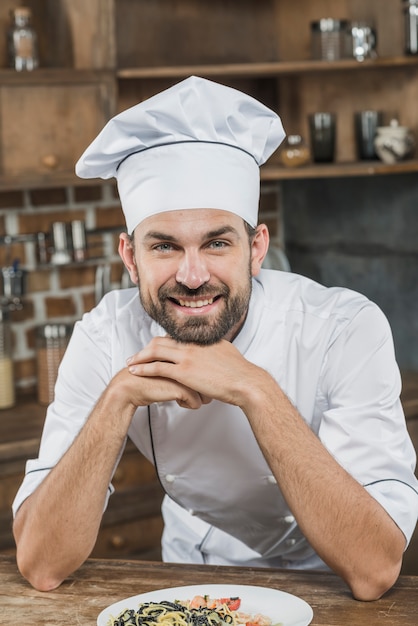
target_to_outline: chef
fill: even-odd
[[[391,587],[399,574],[403,554],[417,522],[418,500],[415,457],[399,399],[401,383],[388,322],[377,306],[360,294],[341,288],[326,288],[300,275],[261,268],[270,242],[266,225],[258,223],[259,168],[282,142],[285,133],[277,114],[238,90],[196,77],[191,77],[113,118],[83,154],[75,169],[82,178],[116,178],[128,231],[120,235],[119,253],[136,287],[111,292],[78,322],[61,365],[53,403],[48,408],[38,459],[28,460],[25,478],[13,504],[18,566],[23,575],[39,590],[53,589],[85,561],[94,546],[102,515],[113,489],[110,482],[128,437],[154,465],[165,492],[163,555],[165,561],[333,570],[344,579],[357,599],[375,600]]]

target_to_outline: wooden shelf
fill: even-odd
[[[143,67],[121,68],[116,71],[116,75],[119,80],[183,78],[192,75],[198,75],[204,77],[266,77],[314,73],[365,70],[385,68],[418,67],[418,57],[396,56],[398,57],[384,57],[359,62],[353,59],[348,59],[331,62],[311,60],[243,63],[204,65],[166,66],[152,67]]]
[[[378,161],[351,162],[345,163],[313,164],[297,168],[289,168],[276,164],[267,164],[261,168],[261,180],[266,181],[272,181],[296,179],[352,177],[409,173],[418,172],[418,159],[404,161],[391,165]]]
[[[11,69],[0,69],[0,85],[16,87],[20,85],[25,87],[33,85],[53,85],[92,84],[108,82],[113,83],[114,79],[114,71],[109,69],[82,69],[60,68],[40,68],[32,71],[18,72]]]
[[[72,186],[80,187],[81,186],[90,186],[103,183],[102,179],[81,179],[73,172],[58,172],[52,171],[49,173],[38,173],[34,172],[14,176],[10,175],[6,176],[0,176],[0,192],[5,191],[43,189]]]
[[[418,172],[418,159],[413,159],[400,162],[393,165],[389,165],[379,161],[349,162],[345,163],[313,164],[297,168],[288,168],[273,162],[261,167],[261,181],[274,181],[298,179],[352,177],[410,173]],[[78,187],[104,184],[110,182],[99,179],[81,179],[71,172],[61,172],[52,174],[32,174],[25,176],[15,176],[0,177],[0,192],[18,190],[52,188],[71,186]]]

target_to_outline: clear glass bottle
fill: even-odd
[[[402,2],[404,14],[405,44],[405,53],[409,55],[418,55],[418,0],[405,0]]]
[[[8,48],[9,66],[18,71],[31,71],[38,67],[39,63],[38,54],[37,35],[31,24],[32,15],[30,8],[21,6],[16,8],[11,11],[11,24],[8,33]]]
[[[38,402],[43,405],[47,405],[51,403],[54,398],[54,392],[59,366],[67,346],[73,328],[73,324],[55,323],[50,323],[37,327],[36,332],[37,365],[38,387]]]
[[[12,336],[8,308],[1,306],[0,309],[0,409],[5,409],[14,406],[15,402],[15,391],[12,354]]]

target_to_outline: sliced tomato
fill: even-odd
[[[239,609],[241,603],[241,599],[238,597],[231,597],[229,598],[222,598],[219,600],[221,604],[224,604],[228,606],[228,607],[231,611],[235,611]]]

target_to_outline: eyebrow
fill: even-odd
[[[161,240],[174,242],[176,238],[172,236],[162,232],[154,231],[148,231],[144,236],[144,241],[153,239],[154,240]]]
[[[216,238],[222,236],[226,234],[233,234],[239,236],[238,231],[234,227],[230,226],[224,226],[217,229],[208,232],[204,234],[204,239],[211,239]],[[174,242],[178,239],[172,235],[163,232],[157,231],[148,231],[144,236],[144,241],[151,240],[160,240],[170,242]]]

